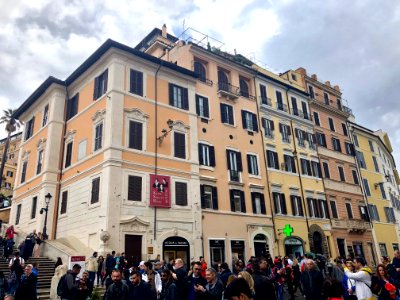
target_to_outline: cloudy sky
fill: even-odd
[[[311,74],[316,73],[321,80],[330,80],[332,84],[338,84],[343,92],[343,98],[348,100],[348,106],[352,108],[359,123],[374,130],[381,129],[389,132],[395,152],[396,161],[400,165],[400,97],[396,90],[400,88],[400,2],[396,0],[375,1],[371,0],[244,0],[240,1],[224,0],[151,0],[143,1],[115,0],[111,1],[47,0],[0,0],[0,109],[18,107],[48,75],[64,79],[108,38],[133,46],[155,27],[160,27],[165,23],[170,33],[179,36],[185,28],[192,27],[224,43],[223,50],[231,52],[235,50],[278,73],[302,66]],[[0,128],[0,138],[5,136],[4,128]]]

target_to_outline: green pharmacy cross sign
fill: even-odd
[[[290,224],[286,224],[283,230],[283,231],[287,237],[290,237],[292,235],[293,231],[293,229]]]

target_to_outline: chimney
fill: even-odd
[[[335,84],[334,89],[340,92],[340,88],[337,84],[336,86]]]
[[[306,69],[302,67],[299,68],[295,70],[295,71],[303,75],[306,75]]]
[[[312,79],[317,81],[318,79],[317,80],[317,75],[316,74],[312,74],[311,77]]]
[[[326,85],[329,87],[331,87],[330,81],[326,81],[325,84]]]
[[[167,38],[167,28],[165,24],[162,26],[162,37]]]

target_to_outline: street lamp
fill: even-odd
[[[40,214],[44,214],[42,213],[45,212],[45,219],[44,223],[42,237],[43,235],[43,240],[47,240],[48,239],[47,230],[47,224],[48,208],[50,201],[52,197],[52,196],[49,192],[46,196],[45,194],[45,200],[46,208],[41,208],[40,213]]]
[[[161,132],[162,134],[158,137],[157,138],[158,142],[159,140],[159,145],[161,145],[164,139],[168,134],[168,133],[172,131],[174,123],[174,121],[170,119],[169,120],[168,118],[167,123],[169,129],[168,130],[164,128],[163,128]]]

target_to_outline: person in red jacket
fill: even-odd
[[[201,256],[199,257],[201,264],[201,275],[204,279],[205,277],[207,268],[207,264],[203,256]]]

